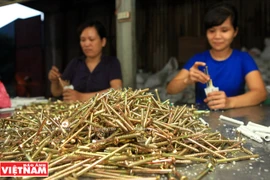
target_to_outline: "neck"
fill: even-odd
[[[212,49],[211,48],[210,53],[212,57],[212,58],[218,61],[221,61],[226,59],[231,55],[232,51],[231,47],[230,49],[229,47],[228,49],[220,51],[217,51]]]
[[[101,55],[94,57],[86,57],[86,62],[89,63],[98,63],[101,59]]]

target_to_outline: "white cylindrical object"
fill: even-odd
[[[270,128],[264,127],[255,126],[247,125],[248,128],[254,132],[258,132],[267,133],[269,134],[270,132]]]
[[[217,87],[211,86],[213,87],[210,86],[204,89],[205,91],[206,97],[208,94],[208,93],[216,91],[219,91],[219,88]]]
[[[202,121],[200,122],[206,126],[209,126],[209,123],[204,120],[203,118],[199,118],[200,121]]]
[[[264,128],[269,128],[270,129],[269,127],[259,124],[249,121],[247,125],[259,127]]]
[[[249,129],[245,126],[242,125],[240,126],[236,129],[244,135],[251,139],[256,141],[260,143],[264,142],[263,141],[260,136],[256,134]]]
[[[259,132],[255,132],[255,134],[259,135],[260,137],[266,141],[270,141],[270,134],[268,133]]]
[[[245,124],[241,121],[231,118],[221,115],[220,115],[219,119],[222,120],[223,120],[236,124],[240,125],[244,125]]]
[[[249,121],[247,125],[248,127],[254,131],[256,131],[266,133],[270,133],[270,128],[266,126],[265,126],[255,123]]]
[[[64,89],[72,89],[73,91],[74,87],[73,85],[67,85],[69,86],[64,86]]]

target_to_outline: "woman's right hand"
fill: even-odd
[[[198,67],[200,66],[204,66],[207,65],[203,62],[202,62],[196,61],[198,62],[195,62],[193,66],[190,68],[189,73],[188,81],[190,82],[197,83],[195,82],[200,82],[204,84],[208,82],[210,79],[210,77],[200,70],[199,69]]]
[[[59,73],[59,69],[55,66],[52,66],[51,70],[49,71],[48,78],[51,82],[56,82],[60,79],[58,78],[62,75]]]

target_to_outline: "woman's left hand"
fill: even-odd
[[[80,99],[81,97],[81,93],[75,90],[69,89],[65,89],[63,92],[63,100],[66,102],[74,102],[78,100],[78,101],[82,100]]]
[[[208,106],[210,109],[226,109],[228,108],[229,100],[224,91],[213,91],[215,92],[208,93],[207,97],[204,100],[205,104],[206,102]]]

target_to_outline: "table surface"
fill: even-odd
[[[237,161],[232,163],[222,164],[216,166],[214,170],[206,175],[202,180],[228,180],[235,179],[240,180],[244,179],[249,180],[265,180],[270,179],[270,142],[259,143],[246,137],[246,142],[243,146],[250,150],[255,154],[259,154],[259,158],[252,160]],[[227,138],[233,139],[237,136],[236,131],[237,125],[230,124],[225,121],[219,120],[219,116],[222,115],[239,120],[244,122],[244,126],[250,121],[256,123],[267,126],[270,126],[270,106],[253,106],[251,107],[240,108],[222,111],[210,111],[209,115],[202,116],[203,119],[208,122],[210,127],[214,130],[218,131]],[[202,165],[198,164],[199,165],[194,165],[183,168],[180,167],[179,171],[184,175],[186,174],[189,177],[196,177],[196,175],[205,169],[205,164]]]
[[[250,160],[238,161],[234,163],[221,164],[215,167],[214,171],[206,175],[202,180],[227,180],[236,179],[240,180],[244,179],[249,180],[265,180],[270,179],[270,142],[259,143],[253,140],[246,138],[246,142],[243,146],[250,150],[255,154],[258,154],[260,157],[254,160]],[[235,131],[237,127],[236,125],[229,124],[224,121],[219,120],[219,116],[222,115],[243,121],[245,125],[250,121],[256,123],[267,126],[270,126],[270,106],[254,106],[250,107],[240,108],[222,111],[212,111],[207,115],[201,117],[208,122],[211,128],[218,131],[227,138],[233,139],[237,136]],[[203,163],[179,168],[180,173],[187,176],[190,179],[197,176],[205,167],[206,163]],[[11,112],[4,113],[0,113],[0,119],[11,115]]]

